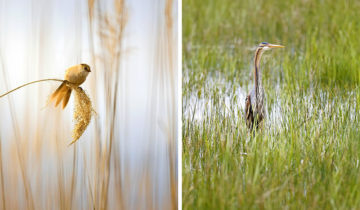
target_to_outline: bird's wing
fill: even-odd
[[[246,124],[248,128],[252,129],[253,124],[254,120],[253,112],[251,102],[251,98],[249,94],[246,98],[245,105],[245,114]]]
[[[59,91],[60,93],[62,89],[63,89],[65,85],[64,81],[56,90],[51,96],[51,100],[55,99],[59,93]]]
[[[65,107],[68,102],[69,99],[66,97],[70,97],[71,92],[71,88],[67,86],[65,80],[56,90],[51,96],[51,100],[56,100],[55,104],[55,108],[64,98],[65,101],[63,103],[63,108]],[[69,92],[70,89],[70,94]]]
[[[68,88],[63,98],[62,108],[63,110],[66,106],[70,98],[70,97],[72,90],[71,88]]]

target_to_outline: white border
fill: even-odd
[[[182,209],[182,0],[178,0],[178,61],[177,59],[178,65],[178,210]]]

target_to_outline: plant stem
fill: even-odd
[[[69,83],[68,81],[59,79],[41,79],[43,80],[38,80],[24,84],[16,88],[9,91],[2,95],[0,95],[0,98],[5,96],[19,89],[28,85],[41,82],[46,81],[52,81],[65,82],[65,81]]]

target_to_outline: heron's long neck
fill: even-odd
[[[256,97],[259,93],[259,89],[261,85],[261,79],[260,64],[260,60],[263,52],[263,48],[262,47],[258,47],[256,50],[254,60],[254,71],[255,87]]]

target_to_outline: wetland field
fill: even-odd
[[[360,64],[360,24],[358,16],[360,1],[289,1],[285,0],[253,1],[216,0],[212,1],[183,0],[183,70],[182,89],[182,200],[183,209],[356,209],[360,208]],[[245,125],[244,112],[245,98],[254,85],[253,74],[253,62],[254,52],[258,44],[263,41],[287,46],[283,49],[272,50],[264,53],[261,63],[262,81],[266,96],[266,116],[263,127],[252,137]]]

